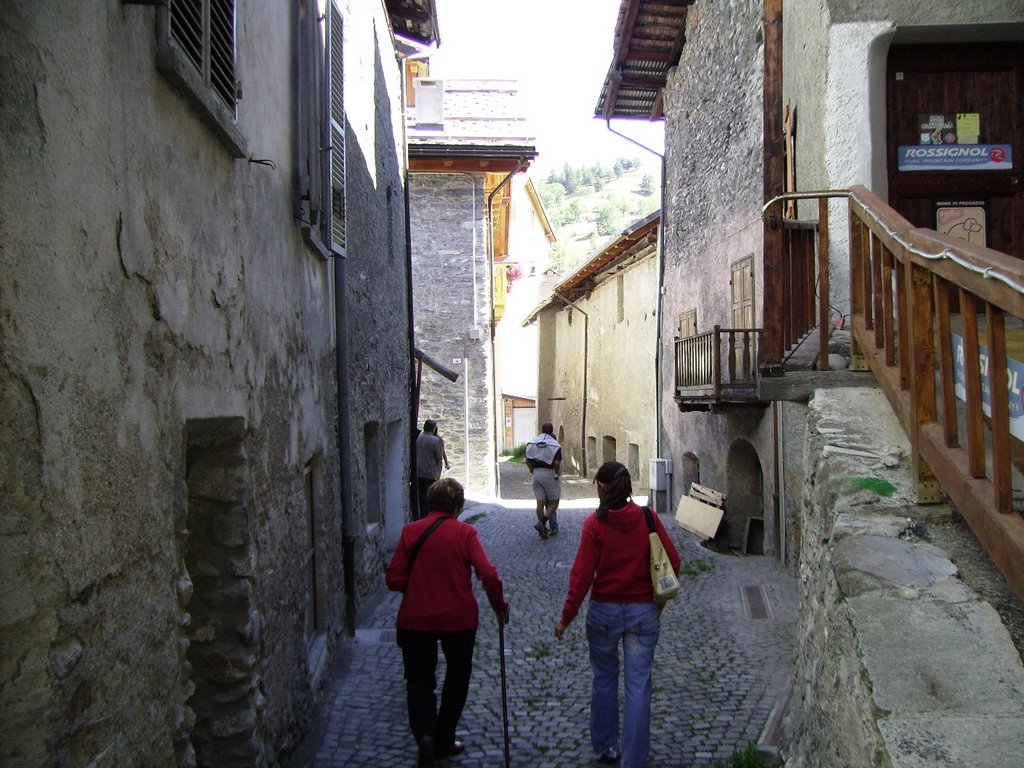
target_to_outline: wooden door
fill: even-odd
[[[948,231],[953,235],[1024,259],[1024,118],[1021,107],[1024,96],[1024,43],[989,43],[934,45],[894,45],[889,52],[887,68],[887,119],[889,204],[917,226]],[[972,162],[987,163],[988,168],[970,169]]]

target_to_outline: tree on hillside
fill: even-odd
[[[653,179],[650,173],[645,173],[641,179],[639,189],[641,194],[648,196],[652,195],[654,191],[653,186]]]
[[[607,201],[598,208],[596,212],[595,227],[598,234],[603,236],[607,236],[620,229],[620,223],[622,216],[621,208],[612,201]]]

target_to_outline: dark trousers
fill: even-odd
[[[407,689],[408,716],[412,732],[417,742],[424,736],[432,736],[438,749],[450,747],[454,743],[456,729],[467,699],[476,633],[475,629],[448,632],[438,631],[397,630],[397,641],[402,651]],[[444,655],[447,669],[443,685],[439,710],[435,693],[439,642]]]
[[[435,481],[431,478],[417,477],[418,509],[413,511],[413,519],[420,519],[426,516],[429,511],[428,509],[427,492],[429,488]]]

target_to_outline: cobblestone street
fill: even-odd
[[[663,612],[661,637],[656,655],[650,768],[708,767],[757,741],[790,679],[793,636],[797,610],[796,582],[770,558],[725,556],[709,550],[667,516],[663,518],[684,560],[683,592]],[[469,501],[461,518],[476,525],[482,543],[501,574],[511,606],[511,620],[505,631],[511,765],[529,768],[591,765],[588,725],[590,673],[584,627],[585,605],[561,642],[551,634],[563,601],[583,519],[596,507],[595,488],[588,482],[564,477],[559,536],[542,541],[531,526],[535,521],[527,471],[520,465],[504,463],[501,476],[503,499]],[[416,752],[407,724],[401,656],[394,640],[394,623],[401,595],[387,593],[375,611],[362,619],[354,640],[347,640],[329,680],[311,732],[289,760],[291,768],[415,766]],[[459,730],[467,745],[465,753],[442,763],[453,768],[491,768],[504,765],[498,626],[480,589],[481,614],[470,694]]]

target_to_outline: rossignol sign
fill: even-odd
[[[898,171],[924,171],[935,170],[939,171],[962,170],[1012,170],[1013,165],[1011,144],[983,144],[961,145],[952,144],[935,146],[922,145],[902,146],[898,147]]]

